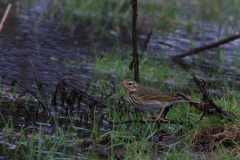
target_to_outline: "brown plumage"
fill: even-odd
[[[158,117],[154,120],[156,121],[158,120],[167,121],[163,119],[162,120],[161,116],[165,108],[176,103],[183,102],[190,102],[192,101],[188,101],[181,98],[173,94],[167,92],[163,92],[157,89],[152,88],[144,86],[133,80],[127,79],[120,82],[119,82],[124,88],[127,92],[129,99],[137,108],[144,111],[148,111],[148,119],[152,118],[151,117],[151,112],[156,111],[162,110]],[[198,103],[196,102],[192,102],[193,103]]]

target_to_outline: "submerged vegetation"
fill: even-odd
[[[133,105],[128,102],[123,89],[118,85],[119,81],[129,78],[133,79],[133,71],[128,69],[131,62],[131,29],[130,25],[132,12],[129,1],[117,0],[53,0],[46,1],[35,26],[35,31],[41,28],[40,23],[50,23],[42,20],[50,18],[57,30],[62,32],[66,26],[71,31],[72,35],[79,33],[79,28],[84,27],[84,34],[91,43],[92,49],[86,52],[81,50],[81,46],[69,57],[59,60],[57,54],[49,56],[53,64],[61,62],[65,69],[72,71],[73,76],[79,71],[91,73],[91,79],[85,82],[76,74],[76,78],[81,80],[78,84],[71,85],[70,80],[62,78],[56,86],[49,84],[45,97],[41,91],[41,80],[30,90],[33,94],[21,86],[19,81],[12,80],[10,85],[3,74],[0,78],[0,123],[2,130],[0,136],[1,156],[16,159],[127,159],[239,159],[240,154],[239,143],[240,139],[239,132],[239,87],[238,74],[239,62],[239,46],[236,47],[236,43],[231,43],[227,51],[220,47],[215,50],[211,50],[209,55],[200,54],[184,60],[185,66],[180,66],[171,61],[170,56],[176,52],[189,49],[210,41],[220,39],[238,31],[240,10],[240,1],[236,0],[192,0],[164,1],[154,0],[150,1],[144,0],[138,2],[139,55],[140,81],[144,85],[173,93],[182,92],[195,101],[200,102],[203,96],[192,79],[193,76],[204,79],[208,90],[215,103],[229,113],[234,113],[236,117],[228,118],[220,114],[218,116],[202,112],[188,104],[180,104],[172,107],[165,117],[177,123],[160,123],[147,120],[147,114],[143,112],[139,115],[135,114]],[[146,35],[145,30],[154,30],[155,34],[149,43],[146,51],[141,50],[143,41]],[[105,49],[95,41],[99,38],[101,42],[106,39],[108,45]],[[207,36],[211,32],[211,39]],[[23,3],[36,3],[27,1]],[[37,44],[40,40],[36,37]],[[154,113],[155,117],[160,113]],[[57,90],[60,95],[55,94]],[[40,78],[42,73],[39,71]]]

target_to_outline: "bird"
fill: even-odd
[[[131,103],[136,106],[139,110],[146,111],[148,112],[148,121],[151,117],[151,112],[161,110],[160,114],[159,115],[154,121],[156,121],[160,120],[166,122],[167,120],[161,118],[163,111],[164,113],[165,108],[174,104],[182,102],[187,102],[193,104],[193,103],[200,104],[197,102],[185,100],[180,97],[177,96],[177,95],[166,92],[161,91],[157,89],[148,87],[141,84],[135,81],[130,79],[127,79],[120,82],[119,82],[127,92],[128,97]]]

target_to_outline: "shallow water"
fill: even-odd
[[[35,75],[29,62],[28,57],[32,59],[34,64],[38,70],[43,83],[47,86],[56,85],[59,79],[67,78],[73,85],[84,87],[86,82],[89,82],[93,76],[92,73],[91,63],[94,59],[94,54],[92,47],[96,44],[97,53],[101,54],[102,51],[111,50],[115,43],[115,39],[118,37],[119,43],[130,50],[131,48],[131,38],[127,36],[122,36],[130,23],[126,25],[120,25],[120,30],[117,35],[113,34],[104,35],[100,33],[92,34],[91,26],[83,23],[76,27],[73,35],[66,29],[57,30],[58,24],[47,19],[42,20],[36,28],[40,14],[46,1],[42,0],[31,4],[26,7],[23,3],[17,2],[13,4],[11,11],[1,33],[0,41],[1,43],[1,51],[0,68],[4,68],[0,72],[1,75],[5,74],[15,79],[18,79],[29,87],[36,81]],[[218,24],[209,24],[202,22],[201,30],[198,29],[199,21],[193,28],[190,33],[180,29],[177,29],[170,32],[153,31],[152,36],[148,45],[148,56],[152,59],[160,59],[175,55],[192,47],[196,47],[216,41],[216,36],[221,38],[224,33]],[[199,73],[198,69],[200,68],[202,73],[209,72],[210,67],[215,66],[224,70],[225,76],[229,77],[230,81],[235,78],[239,79],[238,70],[232,65],[234,60],[239,59],[237,55],[240,40],[236,40],[219,48],[223,48],[224,53],[225,64],[219,62],[219,55],[214,53],[219,49],[215,48],[205,51],[198,55],[187,56],[184,60],[186,63],[191,65],[195,73]],[[76,68],[75,64],[64,66],[63,63],[66,58],[77,59],[82,62],[85,58],[86,62]],[[147,35],[146,30],[139,28],[139,42],[141,47]],[[7,5],[2,3],[0,5],[2,15]],[[234,33],[230,27],[228,33]],[[115,28],[108,29],[113,32]],[[173,67],[177,64],[171,62]],[[109,80],[115,85],[113,80]],[[240,82],[236,81],[237,85]],[[192,43],[190,39],[193,39]]]

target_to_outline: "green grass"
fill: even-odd
[[[121,124],[113,126],[113,130],[105,133],[97,134],[96,126],[93,123],[94,129],[90,137],[98,142],[103,138],[109,136],[114,139],[107,145],[96,146],[107,150],[112,149],[117,151],[117,147],[127,148],[127,152],[123,151],[125,157],[132,158],[136,158],[143,157],[148,159],[150,154],[155,153],[155,149],[152,144],[154,143],[153,139],[153,135],[157,135],[160,129],[173,133],[181,129],[185,130],[186,134],[174,145],[167,150],[168,154],[161,155],[170,159],[176,157],[183,157],[189,159],[200,156],[207,158],[203,155],[199,155],[190,152],[192,145],[190,141],[199,128],[210,127],[215,127],[227,124],[228,125],[232,124],[223,119],[221,122],[219,117],[210,116],[206,115],[200,123],[194,124],[192,130],[180,125],[170,124],[163,124],[159,129],[159,126],[155,124],[144,124],[133,123],[131,124],[132,128],[128,131],[126,124]],[[184,91],[188,90],[188,94],[194,101],[200,101],[202,95],[193,82],[192,77],[192,70],[186,71],[180,69],[176,67],[169,66],[168,59],[162,59],[158,61],[154,61],[143,55],[140,59],[140,81],[145,85],[163,90],[167,90],[173,92]],[[109,93],[113,90],[111,85],[108,85],[109,78],[115,80],[115,93],[112,99],[116,99],[122,95],[125,95],[124,91],[121,86],[116,83],[122,80],[129,78],[133,78],[133,71],[129,71],[128,67],[131,62],[131,57],[130,53],[123,55],[120,54],[127,51],[116,51],[115,48],[113,50],[104,52],[100,54],[96,54],[93,64],[94,75],[93,80],[99,85],[101,92]],[[187,121],[192,124],[200,119],[202,113],[187,104],[181,104],[172,108],[166,117],[173,120],[178,120]],[[239,109],[237,92],[232,89],[231,94],[222,95],[222,97],[212,95],[217,104],[234,113],[239,114]],[[116,122],[124,120],[132,120],[137,118],[130,112],[132,104],[128,104],[129,111],[125,112],[116,110],[114,101],[108,100],[105,102],[109,107],[107,110],[107,116],[109,120]],[[195,76],[214,80],[219,73],[224,74],[221,72],[217,71],[207,75],[203,73]],[[236,156],[226,148],[220,146],[225,152],[218,157],[227,157],[236,158]],[[228,87],[227,77],[223,77],[223,81],[218,84],[210,83],[209,87],[213,86],[217,87],[221,86]],[[92,85],[89,89],[93,95],[94,93],[94,89]],[[177,147],[177,144],[185,147],[182,150]],[[113,158],[113,152],[109,153],[109,158]],[[145,120],[147,116],[145,112],[143,116]],[[191,85],[189,87],[189,81],[192,81]],[[238,121],[236,121],[233,125],[237,125]],[[96,53],[96,49],[92,51]],[[97,78],[101,76],[101,80]],[[88,156],[93,156],[92,153]],[[154,114],[157,116],[158,112]]]
[[[24,159],[50,159],[56,157],[63,158],[68,156],[72,157],[76,156],[76,151],[70,147],[72,142],[76,141],[78,138],[75,136],[76,132],[69,127],[66,131],[57,127],[55,131],[52,135],[47,134],[45,130],[46,130],[46,126],[39,125],[39,128],[30,132],[32,125],[28,128],[22,129],[19,133],[14,132],[14,124],[10,115],[7,121],[1,113],[1,119],[5,121],[5,126],[3,129],[3,136],[14,135],[13,138],[6,138],[0,141],[5,141],[5,144],[1,145],[4,154],[1,156],[13,156],[14,158],[21,157]]]
[[[80,56],[79,49],[77,51],[77,57],[73,59],[72,59],[68,57],[65,58],[62,63],[67,69],[68,67],[68,71],[69,70],[73,68],[74,72],[75,72],[81,68],[85,63],[86,62],[86,58],[85,57],[81,58]]]
[[[76,125],[76,119],[70,115],[66,118],[70,120],[67,129],[64,130],[56,126],[56,130],[51,134],[46,133],[45,126],[41,126],[30,133],[28,127],[19,131],[23,136],[14,138],[10,138],[10,145],[17,145],[15,150],[9,149],[6,138],[3,146],[2,144],[4,156],[16,154],[24,158],[30,158],[47,159],[57,157],[64,158],[63,154],[73,157],[82,152],[86,158],[97,158],[100,152],[105,151],[105,156],[111,159],[115,159],[116,153],[118,149],[122,156],[131,159],[149,159],[151,155],[156,152],[167,159],[172,159],[179,157],[186,159],[194,159],[194,157],[205,157],[205,155],[200,155],[190,152],[193,146],[191,140],[198,131],[202,128],[215,127],[223,125],[236,126],[238,121],[229,124],[226,120],[210,115],[206,115],[200,123],[194,124],[201,117],[202,113],[187,104],[180,104],[177,106],[173,107],[167,115],[167,119],[187,121],[194,126],[190,129],[184,126],[173,124],[165,124],[159,125],[152,123],[147,124],[132,123],[130,128],[125,124],[112,125],[112,131],[105,131],[102,127],[97,125],[99,116],[95,111],[95,118],[89,131],[90,135],[85,138],[76,136],[76,133],[82,130],[76,131],[71,127]],[[106,83],[110,75],[115,75],[114,78],[116,82],[126,78],[132,78],[133,71],[127,70],[131,60],[130,54],[126,56],[128,60],[124,60],[120,53],[113,50],[95,57],[94,66],[93,70],[97,73],[93,78],[93,82],[96,82],[95,78],[100,75],[103,77],[97,81],[101,91],[105,93],[109,93],[114,90],[115,94],[111,100],[104,100],[108,107],[106,111],[106,115],[109,120],[116,122],[124,120],[133,120],[137,117],[129,111],[132,105],[127,103],[129,110],[125,112],[116,110],[117,100],[124,92],[122,88],[116,83],[114,88]],[[140,73],[141,83],[151,87],[158,88],[163,90],[178,91],[184,90],[184,88],[189,88],[189,96],[196,101],[200,101],[201,95],[196,89],[192,90],[188,83],[184,84],[186,79],[191,80],[191,73],[170,67],[167,60],[157,61],[150,60],[143,56],[140,60]],[[181,138],[167,148],[163,148],[154,140],[153,136],[159,135],[161,129],[167,132],[174,133],[182,128],[186,132]],[[239,109],[237,92],[232,91],[230,95],[224,95],[221,97],[212,95],[215,101],[229,111],[239,114]],[[14,124],[11,118],[7,118],[1,115],[5,125],[4,130],[9,132],[4,132],[5,135],[14,134]],[[86,149],[90,148],[98,151],[94,153],[92,152],[85,153],[74,146],[87,140],[93,141]],[[224,151],[219,157],[227,157],[236,158],[236,155],[222,145],[218,146]],[[94,86],[89,86],[89,93],[95,95],[100,94],[94,90]],[[105,137],[110,137],[110,141],[105,144],[100,143]],[[171,83],[163,83],[167,79],[174,82]],[[146,112],[141,116],[146,120]],[[16,89],[13,89],[13,92],[16,96]],[[58,120],[58,114],[54,119]],[[162,149],[165,152],[159,153]],[[147,79],[141,77],[151,77]],[[160,113],[155,112],[155,116]],[[55,125],[58,126],[57,120]],[[60,151],[61,155],[58,154]]]

